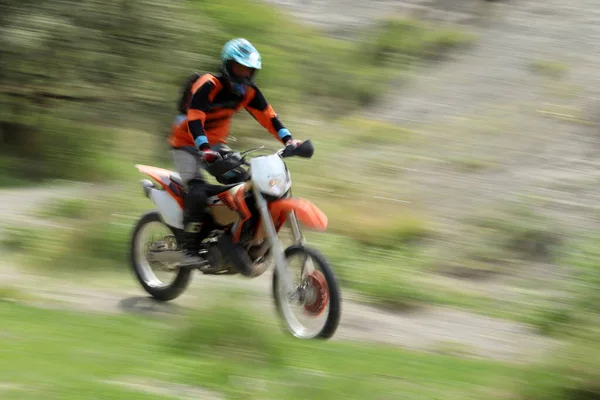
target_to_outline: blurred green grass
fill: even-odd
[[[79,388],[78,395],[88,390],[107,396],[125,393],[129,390],[102,383],[107,380],[118,381],[133,379],[155,385],[160,381],[198,386],[226,394],[230,398],[338,398],[390,397],[397,393],[405,398],[465,398],[470,399],[509,398],[533,400],[594,398],[597,393],[599,334],[596,296],[599,291],[598,239],[572,246],[564,258],[577,268],[568,284],[574,295],[573,300],[567,303],[567,321],[551,313],[544,315],[544,326],[553,328],[546,333],[566,341],[550,357],[532,365],[516,365],[410,352],[384,346],[335,342],[302,342],[281,334],[275,321],[252,312],[244,295],[224,292],[213,298],[200,309],[189,310],[184,316],[153,318],[147,316],[88,314],[32,308],[13,301],[27,301],[28,297],[9,287],[0,289],[0,317],[4,323],[2,339],[7,344],[0,347],[0,356],[8,362],[0,364],[0,376],[16,388],[8,390],[9,398],[42,398],[39,392],[17,389],[22,387],[44,391],[47,396],[71,397],[73,388]],[[337,270],[343,275],[344,268],[340,265]]]
[[[520,369],[493,362],[417,353],[384,346],[315,341],[302,342],[282,334],[273,323],[248,310],[242,301],[226,301],[220,305],[212,306],[184,317],[151,318],[133,315],[109,316],[31,308],[23,305],[0,302],[0,316],[3,321],[3,339],[8,341],[0,350],[4,362],[0,366],[3,382],[26,388],[4,392],[11,398],[103,398],[137,394],[103,382],[135,380],[160,387],[162,382],[185,384],[214,391],[230,399],[306,399],[386,398],[398,396],[409,399],[422,399],[442,396],[447,399],[493,398],[492,388],[502,389],[501,383],[516,378]]]
[[[300,341],[281,333],[276,322],[248,309],[243,296],[222,293],[202,310],[191,310],[183,315],[152,317],[134,314],[120,315],[91,314],[29,307],[24,304],[0,301],[0,316],[3,322],[0,373],[3,378],[3,398],[13,399],[78,398],[114,398],[121,395],[130,398],[172,398],[156,394],[157,388],[167,391],[176,385],[186,385],[185,389],[219,394],[228,399],[306,399],[387,398],[426,399],[436,398],[453,399],[587,399],[597,395],[598,342],[597,329],[572,334],[574,344],[559,349],[551,358],[535,365],[519,365],[435,354],[419,353],[381,345],[325,341]],[[135,382],[142,387],[130,388],[121,385]]]
[[[65,199],[60,199],[47,205],[39,211],[39,214],[44,217],[53,217],[75,219],[79,219],[84,218],[88,209],[88,204],[84,199],[76,198],[69,198]]]

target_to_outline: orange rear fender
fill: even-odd
[[[178,195],[171,189],[170,184],[171,183],[170,176],[173,172],[169,170],[158,167],[138,164],[134,166],[141,172],[149,176],[155,180],[172,196],[176,199],[179,205],[183,208],[183,201],[182,197]]]
[[[269,204],[269,210],[275,226],[279,228],[285,221],[289,212],[294,210],[297,220],[308,228],[317,231],[324,231],[327,227],[328,223],[328,219],[325,213],[322,211],[314,204],[308,200],[300,198],[289,198],[277,200]]]
[[[157,167],[150,166],[138,164],[134,166],[141,172],[151,177],[164,186],[170,184],[170,175],[174,172],[169,170]]]

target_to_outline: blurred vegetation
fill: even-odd
[[[3,285],[0,288],[0,303],[5,302],[28,301],[36,300],[36,297],[30,293],[26,293],[23,291],[11,286]]]
[[[48,271],[50,267],[55,273],[77,271],[83,274],[106,270],[111,271],[122,270],[127,261],[130,237],[135,220],[151,206],[136,185],[135,187],[117,187],[114,192],[110,191],[97,193],[94,198],[76,197],[56,200],[37,212],[47,221],[59,223],[46,227],[30,227],[10,226],[6,228],[0,245],[15,255],[23,256],[23,263],[40,271]]]
[[[508,261],[515,259],[534,261],[539,260],[550,262],[554,261],[559,249],[564,243],[564,235],[552,220],[547,218],[530,206],[523,204],[504,206],[496,210],[488,211],[488,215],[482,215],[473,218],[473,223],[479,230],[480,235],[490,248],[495,247],[502,251],[503,257],[502,261]]]
[[[40,210],[41,216],[51,218],[55,217],[62,218],[79,219],[84,218],[88,208],[88,203],[84,199],[74,198],[68,198],[66,199],[59,199]]]
[[[263,56],[264,68],[257,80],[279,113],[295,104],[310,110],[320,110],[322,118],[345,114],[372,101],[392,78],[423,60],[470,41],[471,37],[452,30],[434,29],[419,22],[391,19],[365,33],[358,43],[320,37],[316,31],[300,26],[271,7],[253,0],[169,2],[150,0],[77,1],[35,2],[3,1],[0,53],[0,174],[5,176],[0,183],[13,184],[7,176],[31,180],[55,178],[92,180],[122,178],[122,169],[136,162],[169,162],[165,139],[175,112],[175,102],[184,79],[193,71],[216,72],[221,46],[232,37],[244,36],[255,44]]]
[[[564,63],[556,61],[546,60],[534,60],[529,63],[529,68],[532,72],[555,79],[558,78],[562,78],[568,71],[569,67]]]
[[[0,243],[4,249],[10,252],[26,252],[33,251],[37,243],[39,243],[43,238],[43,231],[32,227],[26,227],[16,226],[14,227],[8,227],[5,231],[1,240]]]
[[[506,389],[503,385],[516,379],[524,368],[493,362],[431,354],[416,353],[386,346],[328,341],[301,341],[278,332],[276,321],[266,313],[253,312],[242,297],[223,291],[203,309],[157,318],[133,314],[116,316],[78,313],[29,307],[25,305],[0,302],[0,313],[4,334],[19,345],[3,347],[0,375],[13,386],[2,389],[8,398],[31,399],[53,398],[72,399],[84,397],[100,398],[165,399],[180,395],[184,387],[188,393],[206,391],[203,395],[196,394],[195,398],[207,398],[219,394],[228,399],[314,399],[383,398],[429,399],[502,398],[498,392]],[[139,383],[137,387],[127,387],[127,383]]]
[[[583,400],[600,398],[600,306],[600,246],[600,237],[595,236],[581,242],[571,243],[565,251],[561,253],[561,262],[572,267],[569,279],[565,284],[569,291],[570,296],[541,313],[537,322],[540,329],[556,338],[565,340],[565,344],[556,349],[553,356],[540,365],[531,367],[531,373],[536,375],[536,378],[526,376],[526,383],[521,390],[523,399],[532,400]]]

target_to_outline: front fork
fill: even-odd
[[[306,244],[306,240],[301,230],[296,216],[294,211],[289,211],[287,220],[289,221],[291,229],[293,234],[294,244],[303,246]],[[310,259],[306,253],[302,264],[301,277],[304,278],[307,274],[311,274],[314,270],[314,266],[311,257]]]
[[[271,246],[275,267],[283,285],[284,290],[286,297],[295,290],[295,289],[287,272],[287,265],[282,244],[277,233],[275,226],[268,208],[267,202],[258,188],[253,191],[256,202],[266,234]],[[296,227],[298,228],[298,232],[294,231],[295,239],[297,232],[300,236],[299,228],[296,220]]]
[[[301,231],[299,224],[294,211],[290,211],[288,214],[287,219],[289,221],[293,236],[294,240],[294,244],[303,245],[306,243],[304,236]]]

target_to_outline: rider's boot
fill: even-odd
[[[205,259],[199,254],[199,233],[202,227],[202,222],[200,218],[188,218],[184,218],[184,227],[182,241],[182,248],[183,252],[180,263],[180,266],[198,266],[204,263]]]
[[[204,258],[200,256],[199,252],[200,240],[200,233],[202,229],[203,221],[204,209],[206,205],[206,195],[204,187],[204,181],[200,179],[192,179],[188,184],[188,192],[184,199],[183,225],[184,225],[182,241],[182,248],[183,252],[180,266],[199,266],[205,262]]]

